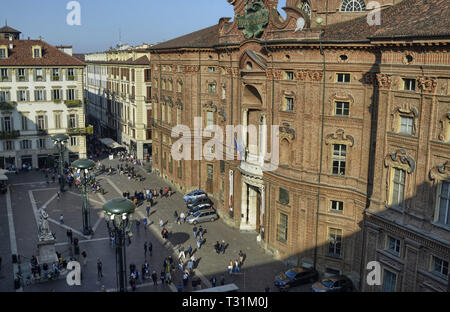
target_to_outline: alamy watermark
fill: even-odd
[[[203,130],[201,117],[194,117],[194,128],[193,132],[187,125],[178,125],[172,128],[171,138],[180,138],[172,144],[171,153],[172,158],[177,161],[182,160],[200,160],[205,159],[209,161],[214,160],[234,160],[236,150],[237,159],[248,161],[259,164],[262,171],[273,171],[277,169],[279,164],[279,125],[274,125],[270,126],[270,133],[268,125],[227,125],[225,128],[225,137],[222,127],[215,125],[208,125]],[[211,139],[203,145],[203,140],[207,138]],[[269,144],[269,136],[270,138],[270,152],[267,151]]]
[[[367,22],[369,26],[380,26],[381,24],[381,6],[379,2],[375,1],[370,1],[367,5],[366,9],[368,10],[372,10],[373,8],[373,11],[369,12],[367,16]]]
[[[376,285],[379,286],[381,285],[381,266],[379,262],[377,261],[371,261],[367,263],[366,269],[371,271],[367,274],[366,281],[367,285],[372,286]]]
[[[67,265],[67,267],[66,267],[69,272],[66,277],[66,281],[69,286],[73,286],[75,285],[80,286],[81,284],[81,267],[79,262],[75,261],[70,261]]]
[[[79,2],[77,1],[69,1],[66,6],[66,10],[70,10],[71,11],[67,14],[66,21],[67,25],[72,26],[77,25],[75,26],[80,26],[81,24],[81,6]]]

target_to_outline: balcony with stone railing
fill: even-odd
[[[81,107],[82,105],[82,101],[80,100],[65,100],[64,103],[68,108],[74,108]]]
[[[18,138],[20,135],[20,131],[18,130],[15,130],[11,131],[0,131],[0,140],[10,140]]]

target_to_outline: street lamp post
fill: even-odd
[[[64,178],[64,165],[63,167],[64,161],[64,156],[65,144],[68,142],[66,141],[70,138],[66,135],[64,134],[58,134],[54,136],[53,135],[52,139],[58,150],[59,154],[59,170],[60,181],[59,179],[60,187],[60,192],[64,192],[65,179]]]
[[[91,235],[92,231],[90,224],[90,212],[88,203],[87,188],[88,181],[89,177],[88,174],[90,169],[91,169],[95,166],[95,162],[89,159],[80,159],[72,163],[72,166],[77,169],[77,172],[80,173],[80,182],[82,186],[81,190],[82,198],[82,205],[83,227],[83,235]]]
[[[116,277],[117,289],[121,292],[125,292],[127,288],[126,285],[127,276],[126,271],[126,261],[125,240],[125,236],[131,227],[131,217],[136,207],[133,202],[125,198],[116,198],[109,201],[102,206],[105,213],[105,219],[108,229],[114,229],[116,245]]]

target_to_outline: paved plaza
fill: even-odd
[[[135,166],[138,173],[145,177],[145,181],[141,182],[128,179],[126,175],[97,175],[97,179],[105,190],[104,194],[88,192],[91,211],[91,225],[94,231],[94,235],[86,236],[82,234],[81,194],[75,186],[69,188],[58,198],[57,194],[59,187],[58,183],[46,183],[42,172],[23,172],[8,175],[13,190],[0,198],[0,253],[3,260],[0,276],[0,291],[14,291],[14,267],[11,254],[19,254],[24,280],[23,286],[18,291],[32,292],[39,291],[49,291],[67,292],[76,291],[87,292],[99,291],[103,285],[108,291],[115,291],[116,285],[115,249],[111,246],[107,228],[103,216],[102,205],[112,198],[121,197],[126,190],[133,194],[146,188],[157,189],[168,185],[155,175],[146,172],[143,167]],[[139,270],[146,259],[151,271],[155,270],[159,277],[165,258],[170,255],[176,260],[178,255],[178,247],[182,246],[186,249],[191,245],[198,263],[194,274],[202,280],[202,288],[211,287],[210,280],[214,275],[219,283],[223,274],[226,283],[234,283],[243,291],[251,291],[262,292],[267,286],[274,292],[273,279],[276,274],[286,269],[285,263],[274,259],[272,255],[268,254],[257,244],[256,233],[243,232],[229,227],[221,220],[200,224],[208,231],[204,236],[205,242],[198,251],[192,231],[192,224],[175,224],[173,215],[175,210],[179,213],[186,210],[183,199],[183,194],[176,193],[168,198],[156,198],[154,206],[151,208],[148,228],[144,229],[142,221],[139,230],[133,223],[131,244],[126,246],[127,270],[130,263],[134,263]],[[56,234],[56,250],[61,253],[63,258],[75,257],[72,247],[67,241],[66,230],[72,229],[74,237],[78,238],[81,251],[85,250],[87,254],[87,264],[82,266],[82,286],[68,286],[64,278],[58,280],[38,283],[26,281],[29,274],[29,262],[32,255],[37,256],[38,228],[39,216],[38,209],[43,207],[48,211],[51,231]],[[176,285],[182,285],[182,274],[176,270],[171,286],[160,282],[155,287],[151,280],[139,281],[136,291],[161,292],[177,291]],[[229,261],[237,259],[240,249],[247,255],[241,272],[229,275],[227,269]],[[215,242],[225,240],[228,246],[224,254],[217,255],[213,246]],[[170,234],[167,242],[161,238],[159,222],[162,218]],[[145,204],[137,207],[133,218],[141,220],[146,217]],[[153,255],[144,257],[144,241],[151,241],[153,245]],[[103,264],[103,279],[97,281],[97,261],[99,257]],[[101,162],[108,166],[117,167],[118,161],[106,159]],[[294,290],[300,291],[312,289],[306,285]],[[190,279],[188,285],[182,291],[192,291]],[[63,215],[64,223],[60,224],[59,218]]]

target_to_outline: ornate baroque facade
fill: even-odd
[[[442,0],[382,1],[381,26],[367,25],[365,1],[329,1],[330,18],[325,22],[325,1],[287,0],[285,9],[286,19],[281,18],[276,9],[278,0],[258,1],[228,0],[235,9],[234,19],[222,18],[217,25],[156,45],[150,49],[153,80],[153,170],[181,190],[204,189],[215,199],[219,213],[224,221],[243,230],[258,231],[260,244],[282,258],[293,259],[301,265],[314,266],[323,274],[345,273],[363,291],[445,291],[448,286],[448,264],[450,257],[449,209],[450,149],[450,66],[448,25],[450,12],[448,3]],[[173,126],[183,124],[194,130],[194,117],[202,117],[202,127],[215,123],[223,129],[228,125],[242,125],[244,129],[257,129],[242,136],[229,138],[224,145],[209,146],[210,138],[195,142],[194,146],[201,146],[207,151],[227,150],[235,159],[194,159],[196,148],[187,151],[193,160],[173,160],[171,151],[178,137],[170,137]],[[370,286],[366,284],[367,264],[370,260],[381,263],[381,285]],[[270,162],[268,155],[279,144],[279,164],[277,170],[264,170]],[[278,126],[280,136],[274,137],[261,126]],[[362,9],[354,13],[345,9],[350,2]],[[428,15],[419,27],[412,27],[419,16]]]

